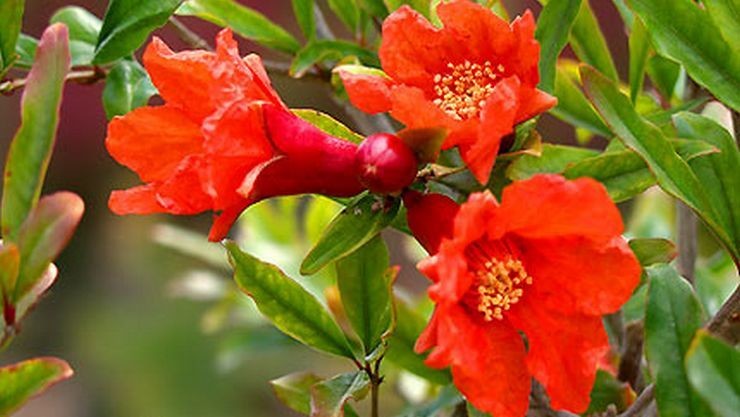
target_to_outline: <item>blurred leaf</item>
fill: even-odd
[[[703,0],[702,3],[716,26],[724,37],[724,39],[731,47],[735,54],[740,53],[740,2],[737,0]]]
[[[718,251],[714,256],[697,263],[695,287],[697,294],[708,314],[715,315],[722,305],[740,283],[740,278],[737,273],[737,269],[730,256],[725,251]]]
[[[22,25],[25,0],[0,0],[0,14],[3,18],[3,22],[0,25],[0,79],[7,69],[16,61],[16,43],[19,37]]]
[[[691,387],[701,396],[717,415],[724,417],[736,417],[740,406],[740,350],[710,336],[705,330],[700,330],[694,340],[686,357],[686,369]]]
[[[340,20],[349,28],[352,33],[356,33],[358,32],[360,17],[360,10],[355,0],[327,0],[329,7]]]
[[[399,201],[395,200],[391,203],[381,203],[375,195],[365,195],[354,200],[332,220],[331,224],[326,228],[320,239],[306,256],[301,265],[301,275],[312,275],[330,263],[350,254],[359,248],[375,236],[395,218],[399,207]]]
[[[116,116],[125,114],[139,107],[146,105],[151,97],[158,92],[144,69],[138,62],[130,60],[121,60],[111,69],[106,78],[106,83],[102,95],[103,106],[106,112],[106,116],[109,120]]]
[[[315,4],[314,0],[292,0],[293,11],[296,21],[305,37],[310,40],[315,38],[316,34],[316,27],[314,11]]]
[[[38,40],[30,36],[21,33],[16,44],[16,48],[15,51],[18,57],[14,64],[16,67],[25,68],[29,68],[32,66],[34,58],[35,57],[38,45]]]
[[[70,66],[67,29],[64,25],[54,24],[45,30],[38,47],[37,55],[21,100],[21,124],[10,146],[5,170],[2,203],[2,234],[7,241],[15,240],[18,229],[38,201],[55,140],[64,81]]]
[[[596,378],[590,396],[591,401],[587,410],[583,415],[591,415],[595,413],[606,411],[609,406],[613,404],[617,409],[618,412],[624,411],[629,405],[634,398],[634,394],[627,383],[620,381],[608,372],[601,370],[597,370]]]
[[[706,141],[718,148],[721,152],[689,162],[691,167],[701,183],[709,185],[705,189],[712,206],[718,214],[718,222],[729,238],[723,242],[736,264],[740,264],[740,154],[735,140],[728,131],[710,119],[694,114],[685,112],[674,115],[674,122],[681,137]]]
[[[676,106],[670,108],[648,113],[644,115],[645,119],[656,125],[660,125],[671,122],[673,115],[680,112],[693,110],[705,103],[708,99],[705,97],[701,97],[684,102]]]
[[[0,368],[0,415],[5,416],[10,415],[32,397],[41,393],[51,386],[61,381],[69,378],[73,375],[73,371],[65,361],[49,357],[43,357],[24,361],[16,364]]]
[[[40,281],[45,271],[66,245],[80,221],[84,210],[84,204],[81,198],[72,192],[57,192],[57,193],[42,197],[19,229],[17,242],[20,249],[21,259],[21,264],[13,300],[18,301]]]
[[[402,300],[396,299],[394,303],[396,310],[396,327],[394,332],[389,341],[388,349],[386,353],[386,358],[398,366],[433,383],[441,385],[445,385],[451,382],[451,378],[448,371],[429,368],[424,362],[425,357],[415,352],[414,347],[415,343],[425,326],[425,320],[417,312],[413,310]]]
[[[223,27],[230,27],[237,33],[245,38],[249,39],[273,49],[290,54],[296,53],[300,48],[299,42],[287,31],[274,23],[262,14],[233,0],[187,0],[176,13],[183,15],[193,15]]]
[[[644,120],[635,112],[628,98],[621,94],[614,84],[591,68],[582,66],[582,75],[587,93],[599,112],[619,139],[627,146],[639,154],[645,161],[663,190],[681,200],[694,210],[699,216],[719,238],[723,242],[732,244],[727,234],[717,222],[717,215],[708,198],[705,189],[689,166],[672,148],[667,140],[657,128]]]
[[[430,128],[405,128],[395,133],[414,153],[418,162],[422,164],[429,163],[434,163],[438,158],[443,144],[448,132],[445,128],[432,127]]]
[[[668,263],[677,257],[677,249],[674,243],[667,239],[655,238],[639,238],[629,240],[629,245],[643,267],[659,263]]]
[[[290,109],[293,113],[302,119],[310,123],[322,131],[338,138],[344,139],[350,142],[359,144],[364,138],[359,134],[355,132],[348,127],[329,115],[313,109]]]
[[[634,22],[634,17],[633,13],[627,3],[627,0],[611,0],[621,16],[625,24],[629,30],[633,30],[632,29]]]
[[[368,13],[373,16],[378,18],[383,19],[389,14],[388,9],[385,4],[383,0],[358,0],[358,4]]]
[[[589,149],[562,145],[544,144],[540,156],[530,155],[523,155],[515,160],[507,169],[506,174],[509,179],[514,180],[523,180],[540,173],[562,173],[570,165],[576,162],[598,155],[597,151]]]
[[[158,1],[136,0],[110,0],[96,44],[93,64],[103,64],[111,62],[131,54],[141,46],[153,30],[165,24],[183,0],[164,0]]]
[[[546,92],[552,92],[555,84],[557,59],[567,42],[568,38],[581,4],[581,0],[561,0],[557,1],[549,1],[543,8],[538,18],[535,37],[539,42],[541,47],[539,67],[541,77],[539,88]]]
[[[311,417],[340,417],[344,416],[344,409],[345,405],[349,399],[359,400],[365,397],[369,389],[370,383],[368,375],[363,371],[341,374],[330,379],[316,384],[311,388]]]
[[[170,224],[156,224],[152,230],[152,240],[157,243],[180,253],[192,259],[197,259],[202,261],[213,267],[224,270],[231,270],[227,257],[222,247],[204,241],[202,234],[182,227]]]
[[[401,414],[397,417],[438,417],[445,414],[441,414],[445,410],[450,410],[464,400],[453,384],[441,387],[436,395],[431,398],[425,403],[409,407]],[[476,414],[470,414],[472,408],[468,408],[469,417],[476,417]]]
[[[278,399],[289,408],[304,415],[309,415],[311,411],[311,397],[310,390],[312,386],[323,379],[311,373],[300,372],[287,375],[277,379],[269,381]]]
[[[337,282],[345,312],[354,330],[362,342],[365,349],[366,356],[373,352],[381,342],[381,338],[391,325],[392,305],[392,287],[391,276],[386,273],[389,263],[388,250],[381,236],[377,235],[372,239],[349,255],[336,262],[337,274]]]
[[[466,402],[466,409],[468,417],[488,417],[491,415],[486,413],[485,413],[475,408],[470,402]]]
[[[582,92],[580,87],[579,76],[577,72],[577,64],[567,61],[560,61],[557,66],[557,75],[555,81],[554,95],[558,98],[558,105],[550,111],[555,116],[566,122],[588,130],[594,133],[607,138],[611,137],[611,133]]]
[[[76,40],[95,45],[97,41],[102,25],[101,20],[84,8],[76,6],[66,6],[56,11],[50,19],[50,23],[63,23],[68,26],[70,40]]]
[[[588,0],[581,1],[580,9],[576,17],[571,31],[570,44],[573,50],[580,60],[594,67],[611,79],[617,81],[619,77],[608,46],[600,27],[598,21],[591,8]]]
[[[645,270],[650,278],[645,320],[645,350],[651,374],[655,381],[655,395],[660,415],[665,417],[686,416],[705,416],[702,405],[690,389],[683,365],[683,359],[696,332],[701,326],[704,320],[702,308],[691,287],[673,268],[667,265],[656,265]]]
[[[642,91],[644,83],[645,70],[651,47],[645,27],[639,19],[634,23],[629,36],[629,73],[630,97],[633,103],[637,101],[638,94]]]
[[[412,8],[420,13],[428,19],[430,19],[433,14],[431,10],[431,4],[434,0],[383,0],[389,12],[393,12],[394,11],[403,5],[408,5]]]
[[[675,62],[658,55],[654,55],[648,59],[646,71],[651,80],[653,85],[666,100],[670,100],[676,95],[677,85],[681,72],[681,66]]]
[[[330,61],[338,62],[349,56],[355,56],[364,63],[370,65],[379,65],[378,57],[375,53],[356,44],[341,40],[316,40],[310,42],[298,52],[291,64],[290,73],[293,76],[299,78],[315,64]]]
[[[280,330],[304,344],[318,350],[353,359],[352,351],[346,338],[339,327],[319,301],[301,286],[273,265],[261,261],[241,251],[234,242],[226,242],[226,246],[235,272],[234,279],[241,290],[254,299],[260,311],[264,315]]]
[[[14,244],[9,242],[4,244],[0,244],[0,305],[5,305],[5,303],[12,303],[12,294],[15,288],[19,271],[20,263],[20,253],[18,247]]]
[[[646,26],[654,45],[660,54],[680,62],[691,77],[735,110],[740,110],[740,55],[725,41],[707,13],[691,0],[631,0],[630,5]]]

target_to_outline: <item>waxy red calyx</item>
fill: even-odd
[[[360,182],[372,192],[378,194],[399,194],[403,189],[411,184],[416,177],[418,162],[414,154],[399,137],[386,133],[379,133],[367,137],[359,146],[355,158],[355,166],[356,174]]]

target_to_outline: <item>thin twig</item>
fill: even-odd
[[[206,40],[190,29],[178,19],[174,16],[169,18],[169,23],[175,30],[179,38],[195,49],[202,49],[210,51],[213,51],[213,48]]]
[[[618,380],[629,383],[633,389],[638,389],[637,384],[640,373],[642,358],[644,335],[644,327],[641,321],[637,321],[629,324],[626,328],[626,336],[622,351],[621,359],[618,372]]]
[[[70,81],[82,84],[92,84],[105,78],[107,74],[104,70],[98,67],[91,68],[93,69],[77,70],[69,72],[65,78],[65,81]],[[28,78],[21,78],[19,79],[14,79],[5,81],[0,84],[0,94],[7,95],[13,94],[17,90],[25,87],[28,82]]]
[[[634,417],[646,415],[641,413],[648,411],[650,407],[654,400],[654,385],[652,384],[647,387],[642,392],[635,401],[626,411],[619,415],[619,417]]]
[[[723,339],[734,346],[740,341],[740,285],[738,285],[735,290],[706,327],[714,335]]]

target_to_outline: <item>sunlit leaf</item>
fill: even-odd
[[[539,66],[541,80],[539,85],[540,89],[546,92],[552,92],[555,84],[557,59],[566,44],[580,7],[582,0],[560,0],[548,2],[542,10],[538,18],[535,38],[539,41],[541,48]]]
[[[364,138],[339,121],[328,115],[317,110],[311,109],[291,109],[292,112],[302,119],[310,123],[321,130],[335,137],[347,140],[354,143],[360,143]]]
[[[311,417],[340,417],[344,416],[344,409],[345,405],[350,399],[359,400],[365,397],[369,390],[370,382],[368,375],[363,371],[342,374],[328,380],[315,384],[311,390]]]
[[[577,57],[582,61],[596,68],[603,74],[614,80],[618,80],[618,74],[606,41],[596,18],[588,0],[581,1],[580,9],[577,15],[571,31],[570,40],[570,44]]]
[[[311,395],[310,390],[313,385],[323,380],[315,374],[302,372],[287,375],[277,379],[269,381],[278,399],[289,408],[304,415],[309,415],[311,411]]]
[[[28,400],[34,396],[39,394],[54,384],[71,377],[73,372],[67,363],[59,359],[53,358],[37,358],[0,368],[0,415],[8,416],[20,407]]]
[[[293,11],[296,21],[305,37],[310,40],[316,37],[316,26],[314,12],[314,0],[292,0]]]
[[[2,0],[0,3],[0,14],[3,20],[0,26],[0,78],[4,73],[6,68],[10,67],[16,59],[16,43],[21,31],[25,0]]]
[[[557,64],[557,75],[555,81],[554,94],[558,99],[558,105],[549,112],[564,121],[604,137],[610,137],[611,133],[594,109],[581,90],[577,66],[574,62],[563,60]]]
[[[703,0],[702,2],[713,21],[724,37],[725,42],[731,45],[736,54],[740,52],[740,2],[737,0]]]
[[[700,330],[693,342],[686,357],[686,368],[689,381],[692,387],[706,402],[712,410],[722,417],[735,417],[740,409],[740,351],[709,335],[706,331]]]

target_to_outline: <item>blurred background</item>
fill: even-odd
[[[25,322],[22,333],[2,356],[2,364],[37,356],[57,356],[70,361],[76,375],[32,401],[17,415],[23,417],[161,417],[294,416],[274,398],[268,381],[294,371],[315,370],[325,374],[350,370],[346,364],[300,347],[259,321],[245,296],[233,292],[228,268],[220,246],[206,243],[205,235],[211,216],[176,218],[172,216],[116,217],[106,209],[109,190],[125,188],[138,182],[133,174],[110,159],[104,148],[106,120],[100,101],[102,85],[66,84],[59,133],[44,193],[67,189],[83,196],[87,210],[77,233],[57,263],[61,273],[58,282]],[[333,203],[323,200],[283,199],[250,210],[238,233],[248,250],[293,272],[318,230],[339,208]],[[329,89],[315,83],[274,76],[276,88],[291,107],[316,107],[351,125],[343,111],[328,98]],[[38,38],[56,9],[69,4],[81,5],[102,18],[107,1],[28,0],[22,31]],[[413,267],[421,254],[399,234],[387,236],[394,262],[403,265],[399,286],[410,295],[422,293],[426,284]],[[624,80],[627,44],[618,12],[610,1],[591,1]],[[20,91],[0,99],[0,152],[4,155],[19,122]],[[300,32],[294,22],[290,0],[240,0],[244,4],[257,9],[300,38]],[[574,143],[573,129],[547,115],[540,122],[540,131],[547,142]],[[671,236],[671,203],[662,201],[666,225],[647,220],[650,234]],[[181,20],[210,42],[219,28],[194,19]],[[398,409],[398,387],[384,383],[384,409]],[[528,8],[539,14],[537,1],[505,1],[512,16]],[[169,26],[156,31],[176,50],[186,48]],[[257,51],[274,60],[288,59],[241,40],[242,53]],[[294,217],[297,211],[311,218],[310,228],[299,218],[294,222],[284,221],[283,213]],[[302,280],[309,287],[328,277]],[[331,25],[341,34],[341,27],[332,20]]]

